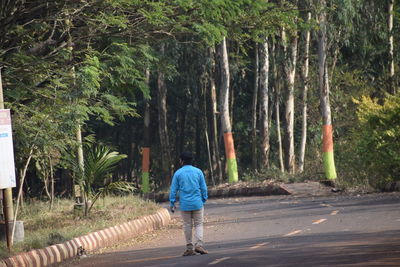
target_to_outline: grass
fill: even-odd
[[[69,199],[56,199],[53,209],[49,212],[49,204],[42,201],[36,201],[26,204],[18,216],[18,220],[23,221],[24,225],[25,237],[24,241],[14,244],[11,254],[7,251],[5,242],[2,242],[0,249],[0,258],[5,258],[17,253],[45,247],[51,245],[64,242],[78,236],[84,235],[94,231],[99,230],[132,220],[145,215],[153,214],[161,207],[153,202],[144,200],[136,196],[109,196],[104,199],[100,199],[95,205],[88,217],[83,217],[81,212],[74,212],[74,202]]]

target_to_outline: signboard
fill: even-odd
[[[14,161],[14,157],[12,135],[11,120],[10,109],[0,109],[0,189],[10,188],[16,186],[15,168]]]

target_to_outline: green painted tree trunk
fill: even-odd
[[[143,135],[142,161],[141,189],[142,193],[148,193],[150,190],[150,184],[149,180],[150,174],[150,151],[151,153],[150,144],[150,105],[148,100],[146,100],[145,105],[144,117],[143,122],[144,122]],[[148,86],[149,84],[150,73],[149,69],[146,69],[146,82]]]
[[[226,158],[228,173],[228,179],[229,183],[234,183],[238,182],[238,176],[237,163],[233,139],[231,123],[229,113],[229,86],[230,80],[229,65],[227,47],[226,42],[226,38],[224,38],[221,43],[218,47],[219,56],[221,77],[220,100],[220,105],[221,121],[222,129],[224,136],[225,150],[226,154]]]
[[[337,177],[334,159],[333,142],[333,137],[331,115],[331,110],[329,98],[330,89],[329,84],[328,70],[326,56],[327,58],[327,37],[326,32],[327,28],[326,11],[326,2],[327,1],[323,0],[320,2],[321,6],[321,11],[318,18],[319,22],[318,41],[318,64],[320,103],[320,109],[322,117],[323,131],[323,159],[325,175],[327,179],[332,180],[336,179]]]

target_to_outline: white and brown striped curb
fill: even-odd
[[[4,259],[0,262],[0,267],[40,267],[52,265],[59,263],[65,260],[73,258],[79,255],[83,250],[88,252],[114,244],[119,241],[126,240],[147,232],[160,228],[168,224],[171,219],[170,215],[167,209],[163,208],[153,215],[146,216],[126,223],[111,227],[82,236],[73,239],[63,243],[54,245],[41,249],[34,250],[16,255],[12,257]]]

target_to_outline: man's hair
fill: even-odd
[[[189,151],[185,151],[180,154],[180,158],[186,166],[187,165],[188,165],[192,164],[193,158],[193,154]]]

